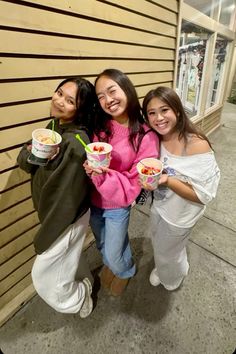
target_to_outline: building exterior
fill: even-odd
[[[150,89],[160,85],[176,88],[191,119],[207,133],[219,127],[222,106],[235,73],[235,0],[189,1],[165,0],[85,0],[60,0],[8,1],[0,0],[1,37],[0,94],[1,126],[0,135],[1,155],[0,159],[1,187],[0,215],[1,225],[0,250],[0,323],[6,321],[18,308],[35,294],[31,280],[30,271],[35,257],[32,241],[35,233],[39,226],[37,215],[32,206],[29,176],[18,168],[16,158],[23,143],[29,139],[33,130],[46,125],[49,120],[49,105],[52,92],[60,81],[68,76],[81,75],[93,82],[97,74],[106,68],[113,67],[124,71],[130,78],[136,87],[140,101]]]

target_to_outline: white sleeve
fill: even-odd
[[[220,179],[220,171],[215,159],[213,152],[212,154],[198,154],[198,162],[195,166],[194,171],[187,176],[188,183],[191,184],[199,199],[203,204],[207,204],[214,198],[215,198]]]

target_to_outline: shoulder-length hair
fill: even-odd
[[[94,131],[95,117],[99,103],[96,94],[94,85],[87,80],[78,76],[79,77],[71,77],[67,78],[60,83],[56,88],[55,93],[61,87],[68,82],[72,82],[76,84],[77,88],[76,99],[75,97],[76,103],[76,110],[74,122],[78,127],[86,130],[91,137]]]

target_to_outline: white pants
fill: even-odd
[[[155,266],[161,283],[169,289],[167,290],[173,290],[179,287],[182,281],[187,274],[189,267],[186,250],[186,245],[192,228],[179,228],[167,223],[166,221],[161,218],[154,206],[152,205],[150,217],[150,230],[154,254]]]
[[[67,313],[77,313],[81,308],[83,304],[85,296],[85,289],[84,284],[76,279],[83,280],[84,277],[92,278],[89,268],[82,252],[83,245],[89,223],[90,211],[87,211],[81,218],[77,219],[75,223],[69,226],[57,240],[53,244],[48,250],[36,257],[32,270],[32,278],[34,286],[38,294],[44,301],[58,312]]]

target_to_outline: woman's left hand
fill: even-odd
[[[109,169],[106,167],[94,168],[88,165],[88,160],[86,160],[83,165],[83,166],[85,169],[86,174],[90,177],[93,176],[99,175],[103,173],[108,172]]]

